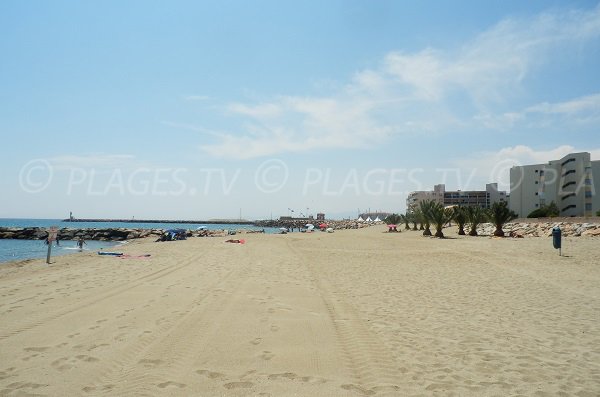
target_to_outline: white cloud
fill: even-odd
[[[500,114],[485,113],[479,114],[473,117],[474,121],[483,125],[487,128],[501,130],[507,130],[519,126],[524,126],[544,128],[552,127],[566,129],[565,126],[569,126],[587,124],[596,124],[600,123],[600,94],[592,94],[560,102],[544,102],[529,106],[524,109],[519,111],[507,112]]]
[[[600,94],[595,94],[574,99],[569,101],[554,103],[545,102],[526,108],[524,113],[539,113],[565,115],[570,116],[585,113],[591,113],[596,116],[600,116]]]
[[[562,115],[573,122],[598,121],[599,95],[592,95],[556,104],[541,103],[520,111],[497,111],[497,105],[509,103],[524,92],[523,82],[533,70],[558,57],[570,46],[585,43],[600,36],[600,6],[588,11],[550,12],[528,19],[505,19],[459,48],[447,51],[431,48],[413,53],[394,51],[385,55],[377,68],[356,72],[345,85],[326,96],[280,96],[257,104],[236,102],[227,106],[228,113],[241,119],[238,132],[219,133],[215,142],[201,146],[202,150],[216,157],[249,158],[288,152],[297,152],[320,148],[352,148],[376,146],[386,142],[395,134],[443,133],[467,128],[496,129],[512,128],[536,115],[542,125],[547,118]]]

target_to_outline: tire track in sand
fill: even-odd
[[[238,268],[231,271],[206,289],[191,302],[193,306],[186,309],[184,314],[173,323],[161,325],[157,331],[127,349],[123,354],[118,355],[123,358],[105,363],[106,369],[87,386],[81,389],[85,392],[102,393],[109,395],[155,395],[163,390],[175,393],[183,393],[187,385],[178,381],[183,373],[188,373],[194,370],[192,365],[197,358],[196,354],[206,342],[205,337],[207,328],[218,323],[218,318],[227,314],[227,309],[233,302],[227,290],[240,292],[242,283],[248,278],[243,276],[248,272],[247,268]],[[197,337],[189,339],[191,328]],[[232,279],[235,285],[229,284]]]
[[[357,392],[362,395],[369,396],[380,394],[397,394],[400,388],[396,383],[400,373],[400,366],[388,348],[369,330],[367,325],[362,321],[356,311],[344,298],[327,279],[325,275],[318,272],[317,268],[309,261],[303,261],[311,274],[319,294],[323,301],[337,337],[339,349],[342,351],[345,365],[353,376],[352,382],[342,384],[340,387],[345,390]],[[299,260],[302,256],[297,248],[293,247],[288,240],[287,244],[290,250]]]
[[[0,334],[0,341],[20,333],[25,332],[38,327],[48,322],[73,313],[105,300],[126,292],[142,284],[159,279],[188,266],[197,258],[191,256],[184,260],[182,264],[178,266],[164,268],[145,275],[133,280],[119,284],[106,290],[98,296],[96,295],[92,298],[85,300],[81,303],[67,308],[43,317],[43,312],[36,316],[34,320],[10,330],[3,330]]]

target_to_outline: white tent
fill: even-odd
[[[362,216],[359,216],[357,220],[359,222],[364,222],[364,218],[363,220]]]
[[[381,222],[380,218],[379,217],[378,215],[374,221],[375,222]]]
[[[372,219],[369,217],[371,216],[367,217],[366,222],[372,222]]]

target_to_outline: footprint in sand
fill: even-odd
[[[196,373],[207,377],[211,379],[223,379],[227,377],[223,374],[218,372],[214,372],[207,370],[197,370]]]
[[[274,356],[274,354],[269,351],[263,351],[263,352],[260,356],[262,359],[267,361],[272,359]]]
[[[10,390],[32,389],[37,389],[39,388],[49,386],[46,384],[40,384],[29,382],[17,382],[9,384],[5,387]],[[17,395],[32,395],[22,391]]]
[[[15,369],[17,368],[13,367],[11,367],[4,370],[0,371],[0,380],[1,380],[14,376],[16,376]]]
[[[241,382],[232,382],[224,384],[222,385],[227,389],[247,388],[250,388],[254,386],[254,385],[252,382],[244,381]]]
[[[163,364],[163,361],[159,359],[143,359],[139,361],[138,360],[138,364],[142,364],[143,365],[147,368],[153,368]]]
[[[74,357],[63,357],[56,360],[51,363],[54,368],[62,372],[73,368],[77,366],[81,362],[85,362],[89,363],[98,361],[100,360],[92,356],[84,355],[78,355]]]
[[[341,385],[342,389],[355,391],[361,394],[366,396],[370,396],[376,394],[376,391],[357,385],[351,384],[345,384]]]
[[[23,350],[27,352],[43,352],[51,348],[49,347],[27,347],[23,349]]]
[[[171,387],[172,388],[177,388],[181,389],[187,387],[187,385],[185,384],[180,383],[171,381],[166,381],[168,382],[164,382],[157,385],[159,388],[163,389]]]
[[[279,331],[280,327],[276,325],[271,325],[270,329],[272,332],[276,332]]]
[[[289,372],[284,373],[279,373],[268,375],[268,380],[276,380],[282,378],[306,383],[321,384],[328,382],[328,380],[323,378],[310,376],[302,376]]]
[[[256,338],[250,342],[251,344],[256,345],[260,344],[262,342],[262,338],[258,337]]]

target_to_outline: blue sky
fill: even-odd
[[[448,189],[481,189],[490,181],[507,187],[510,165],[549,161],[572,151],[592,151],[592,159],[600,159],[600,5],[591,1],[465,1],[195,2],[127,2],[7,1],[0,3],[0,130],[3,136],[0,217],[64,217],[72,210],[76,216],[197,219],[216,217],[266,218],[291,213],[323,212],[336,216],[355,216],[358,210],[404,211],[406,193],[446,182]]]

